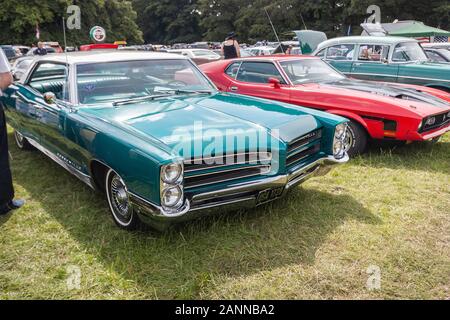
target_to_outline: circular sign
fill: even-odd
[[[106,37],[106,33],[105,29],[99,26],[96,26],[91,29],[90,34],[91,39],[92,39],[96,42],[101,42],[105,41]]]

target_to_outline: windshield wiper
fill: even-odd
[[[158,92],[165,93],[182,94],[213,94],[214,92],[210,90],[191,90],[179,89],[165,88],[163,89],[159,89],[155,91]]]
[[[168,94],[162,94],[158,95],[152,95],[144,96],[133,98],[122,100],[117,101],[113,103],[113,106],[117,106],[130,104],[143,101],[152,100],[169,96]]]

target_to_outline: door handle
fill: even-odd
[[[361,63],[354,63],[353,66],[356,67],[360,66],[363,64]]]
[[[238,87],[234,86],[229,89],[234,92],[238,91]]]

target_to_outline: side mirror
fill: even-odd
[[[15,81],[19,81],[21,79],[22,75],[22,73],[18,72],[14,72],[13,70],[12,74],[14,82]]]
[[[275,89],[276,88],[280,88],[281,87],[281,83],[279,79],[271,77],[270,79],[269,77],[268,83],[273,85]]]
[[[382,63],[387,64],[389,64],[389,62],[387,58],[383,58],[382,61]]]
[[[56,103],[56,95],[52,92],[47,92],[42,96],[44,96],[44,100],[47,104],[51,105]]]

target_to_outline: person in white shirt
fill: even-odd
[[[0,182],[0,215],[6,215],[11,211],[21,207],[26,203],[22,200],[14,200],[14,192],[9,162],[9,157],[6,122],[3,106],[0,99]],[[2,91],[8,88],[12,84],[13,80],[10,69],[9,63],[2,49],[0,49],[0,98],[3,94]]]

